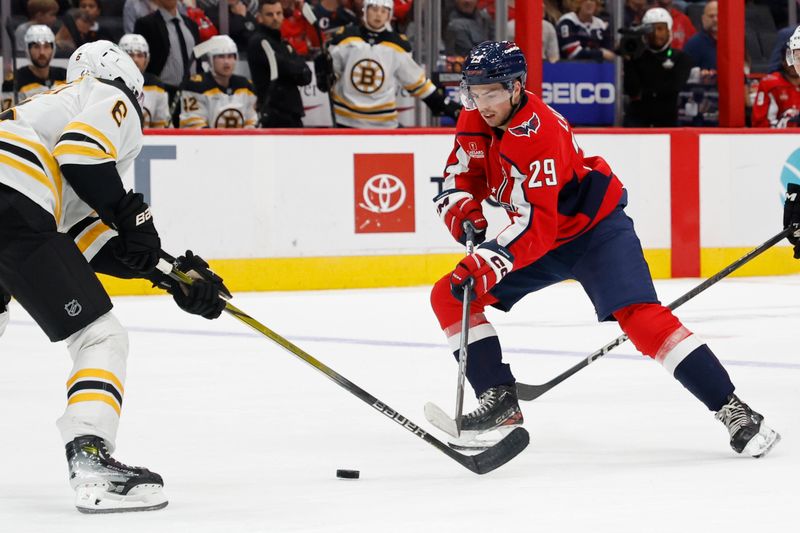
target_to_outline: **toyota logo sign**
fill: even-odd
[[[363,202],[358,205],[374,213],[389,213],[395,211],[401,207],[405,201],[406,197],[406,190],[404,185],[400,179],[393,175],[384,173],[372,176],[364,185],[363,190]]]
[[[354,154],[354,183],[353,194],[355,213],[355,233],[394,233],[415,231],[414,159],[412,154]]]

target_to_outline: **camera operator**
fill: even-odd
[[[628,30],[621,30],[624,36],[621,41],[618,51],[623,57],[624,92],[630,101],[623,125],[629,127],[673,127],[677,125],[677,104],[679,91],[686,83],[693,64],[691,59],[685,52],[671,48],[672,33],[672,18],[664,8],[651,8],[644,15],[641,26]]]

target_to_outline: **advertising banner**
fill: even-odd
[[[614,125],[616,91],[615,82],[615,65],[611,62],[601,62],[568,61],[555,63],[543,62],[542,99],[564,116],[573,125]]]

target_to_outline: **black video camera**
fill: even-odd
[[[644,38],[653,32],[653,24],[643,24],[630,28],[622,28],[617,31],[622,35],[615,53],[621,56],[625,59],[636,59],[642,55],[647,47]]]

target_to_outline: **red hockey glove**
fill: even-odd
[[[441,218],[454,238],[462,245],[466,244],[466,237],[463,227],[465,221],[470,221],[475,231],[473,244],[477,245],[484,242],[488,224],[483,214],[481,204],[474,199],[472,195],[464,191],[456,189],[451,189],[443,192],[434,198],[437,213]]]
[[[794,247],[794,259],[800,259],[800,185],[793,183],[789,183],[787,187],[786,199],[785,199],[783,223],[784,228],[790,228],[794,231],[788,235],[788,240]]]
[[[451,291],[456,298],[462,301],[465,285],[470,284],[472,288],[471,299],[475,300],[488,292],[504,277],[513,270],[513,257],[508,249],[498,244],[493,240],[481,246],[472,254],[464,258],[456,267],[452,273],[450,279]]]

